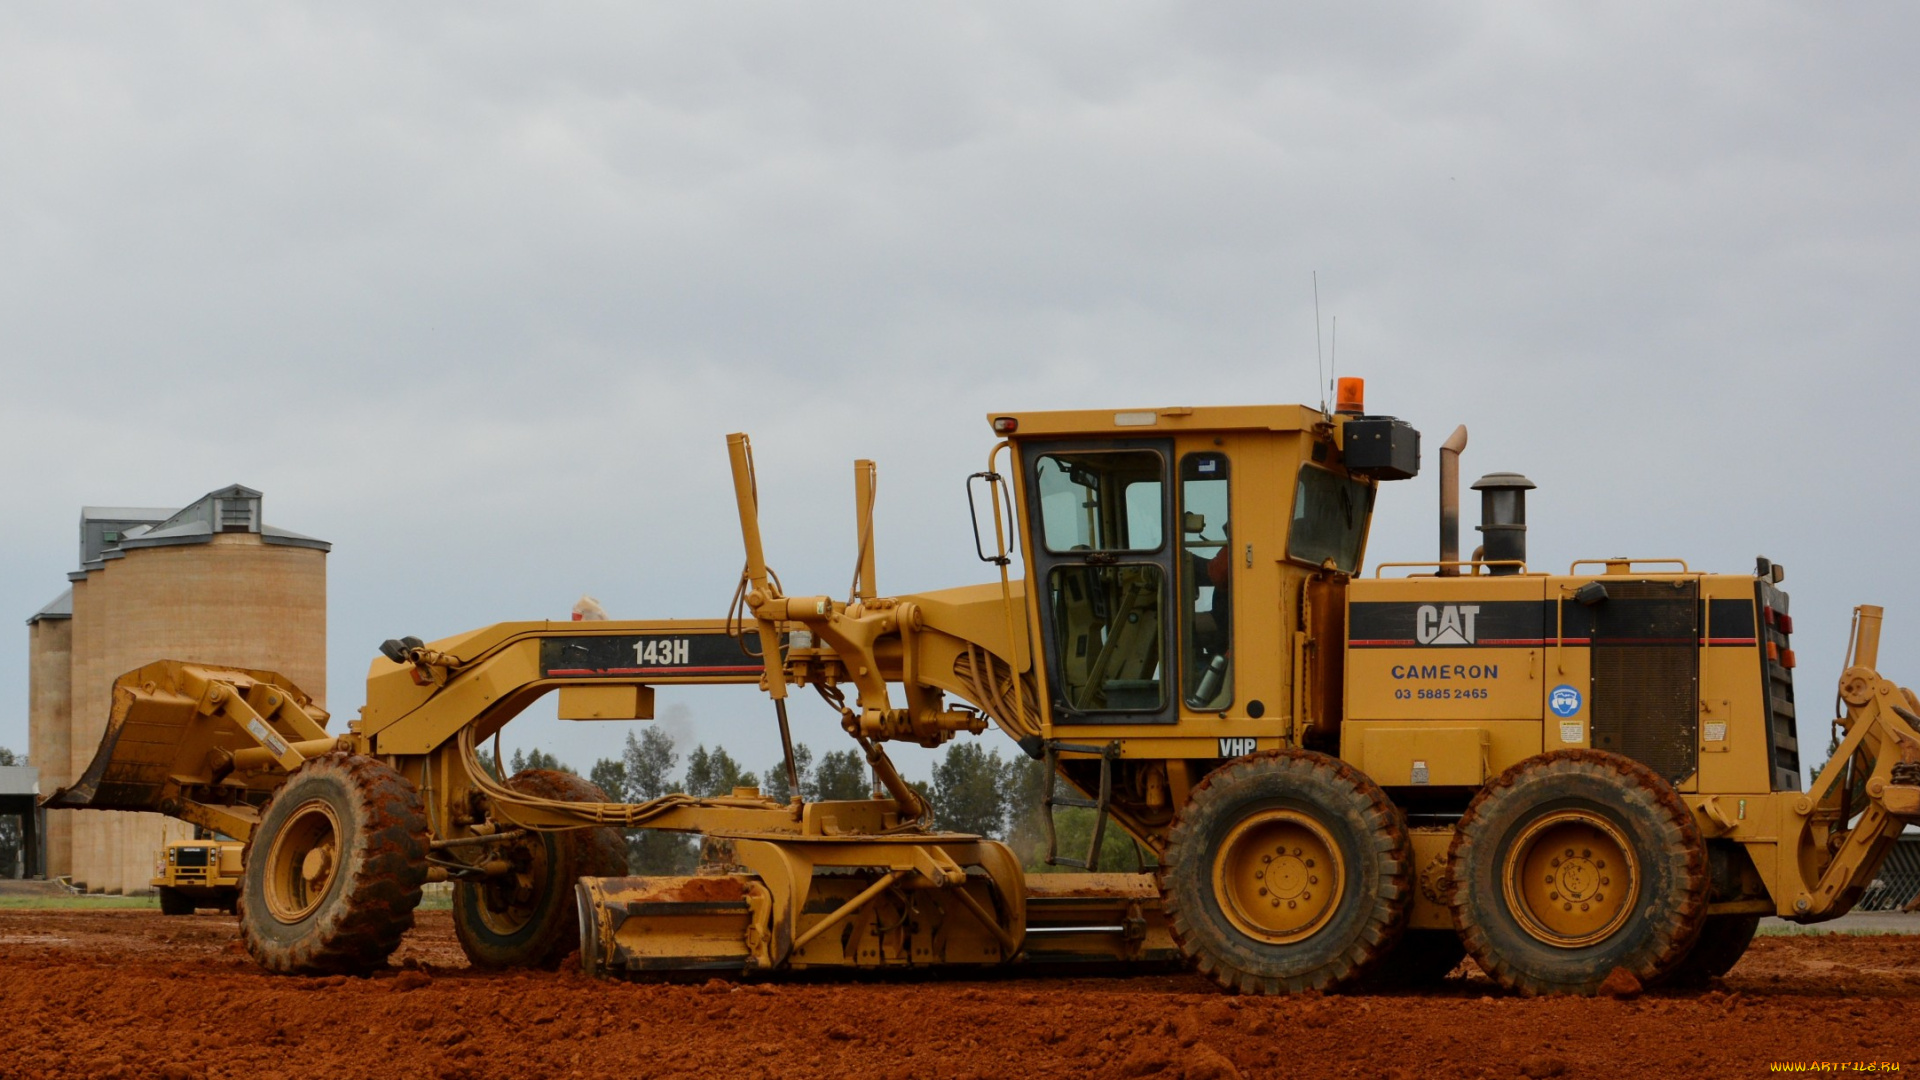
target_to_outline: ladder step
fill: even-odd
[[[1100,804],[1095,800],[1072,795],[1054,795],[1050,801],[1050,806],[1057,806],[1087,808],[1097,808]]]
[[[1107,752],[1104,747],[1056,742],[1050,745],[1055,751],[1096,755],[1103,755]]]
[[[1061,856],[1057,856],[1049,860],[1050,864],[1070,867],[1080,869],[1087,869],[1087,864],[1084,860]]]

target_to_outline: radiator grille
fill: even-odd
[[[208,849],[195,847],[183,847],[176,849],[176,865],[182,867],[204,867],[208,865]]]
[[[1696,772],[1698,748],[1698,619],[1697,586],[1693,581],[1603,581],[1609,598],[1595,607],[1592,642],[1592,744],[1595,748],[1619,753],[1644,763],[1670,782],[1678,783]]]

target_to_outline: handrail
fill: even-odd
[[[1685,560],[1676,558],[1656,558],[1642,559],[1621,557],[1617,558],[1582,559],[1573,561],[1568,571],[1569,575],[1577,574],[1580,565],[1600,565],[1609,567],[1620,564],[1625,564],[1630,572],[1636,564],[1674,564],[1680,567],[1679,574],[1693,574]]]
[[[1448,560],[1436,561],[1385,562],[1375,565],[1375,578],[1384,578],[1383,570],[1390,568],[1417,568],[1432,567],[1438,570],[1445,567],[1473,567],[1475,575],[1479,574],[1482,568],[1501,566],[1514,566],[1522,574],[1527,573],[1525,560]]]

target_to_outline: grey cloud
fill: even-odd
[[[1459,5],[1059,4],[1055,5],[335,5],[10,8],[0,19],[0,325],[5,325],[0,490],[17,526],[0,544],[0,596],[23,618],[60,589],[81,502],[176,502],[235,479],[265,490],[273,521],[333,540],[331,704],[350,714],[377,640],[563,612],[585,590],[622,615],[709,615],[720,610],[738,566],[721,435],[750,428],[759,447],[771,547],[791,585],[837,592],[852,560],[848,461],[880,459],[882,585],[903,590],[977,579],[958,481],[984,461],[990,409],[1316,399],[1310,273],[1317,269],[1343,372],[1368,375],[1374,407],[1408,416],[1435,441],[1459,421],[1473,426],[1469,473],[1515,467],[1536,478],[1534,551],[1543,565],[1630,551],[1738,570],[1762,550],[1792,568],[1810,701],[1834,678],[1850,603],[1888,604],[1890,669],[1920,638],[1920,590],[1905,580],[1916,267],[1913,14],[1895,5],[1823,11],[1790,4]],[[1433,545],[1431,477],[1387,490],[1371,550],[1375,559],[1427,557]],[[759,706],[724,696],[694,711],[743,741],[765,735]],[[0,686],[25,699],[24,650],[0,655]],[[0,719],[0,744],[24,743],[24,705]]]

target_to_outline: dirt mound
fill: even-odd
[[[391,969],[370,978],[269,977],[233,950],[234,919],[211,915],[171,919],[147,912],[0,911],[0,1012],[9,1020],[0,1047],[0,1078],[167,1077],[176,1080],[320,1077],[558,1078],[615,1075],[700,1078],[1088,1077],[1223,1080],[1291,1076],[1507,1077],[1718,1076],[1764,1074],[1773,1061],[1898,1061],[1913,1069],[1914,1024],[1920,1017],[1920,938],[1762,938],[1730,975],[1706,992],[1647,991],[1635,999],[1529,999],[1503,994],[1470,969],[1427,994],[1260,999],[1225,996],[1200,977],[807,980],[802,982],[600,983],[573,971],[485,973],[466,970],[444,911],[423,913]]]

